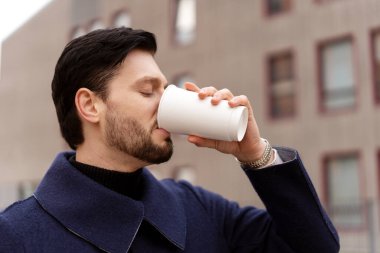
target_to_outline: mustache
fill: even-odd
[[[151,128],[151,131],[155,130],[155,129],[159,128],[158,123],[159,122],[155,121]]]

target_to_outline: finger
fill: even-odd
[[[247,97],[248,96],[242,95],[238,96],[236,96],[229,100],[229,105],[232,107],[243,106],[247,106],[249,105],[249,101]]]
[[[215,87],[209,86],[211,87],[205,87],[201,89],[200,90],[199,94],[199,98],[203,99],[207,97],[212,96],[218,91]]]
[[[184,88],[187,90],[199,93],[200,89],[197,85],[191,82],[185,82],[184,84]]]
[[[215,140],[207,139],[197,136],[190,135],[189,137],[188,135],[188,141],[199,147],[204,147],[216,149],[217,147],[217,141]]]
[[[229,105],[233,108],[239,106],[246,106],[248,109],[249,121],[253,119],[254,119],[253,113],[253,109],[249,101],[248,97],[244,95],[239,95],[241,96],[236,96],[232,98],[232,99],[228,101]]]
[[[234,97],[231,91],[225,88],[223,89],[218,91],[214,94],[212,99],[211,102],[212,104],[216,105],[222,100],[229,100],[233,98]]]

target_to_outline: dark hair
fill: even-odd
[[[65,47],[57,63],[52,83],[52,96],[55,106],[62,136],[73,150],[80,144],[83,143],[84,139],[81,122],[78,116],[74,101],[77,90],[83,87],[95,92],[101,99],[106,100],[107,96],[107,83],[114,77],[128,53],[135,49],[140,49],[148,51],[154,54],[157,49],[155,37],[152,33],[141,30],[136,30],[129,28],[116,28],[112,29],[103,29],[94,31],[73,40]]]

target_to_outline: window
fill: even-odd
[[[290,10],[291,0],[264,0],[266,5],[266,9],[268,14],[271,15],[277,14],[282,12]]]
[[[0,211],[1,211],[9,205],[16,201],[20,199],[19,196],[18,192],[17,183],[15,182],[6,182],[2,181],[0,184]]]
[[[270,116],[273,118],[282,118],[292,116],[295,114],[295,98],[294,83],[293,56],[291,52],[286,52],[284,53],[276,54],[269,57],[268,63],[269,83]]]
[[[121,11],[117,13],[114,19],[113,24],[114,27],[131,27],[131,18],[128,12],[126,11]]]
[[[84,28],[79,26],[75,28],[74,28],[71,34],[71,39],[74,39],[86,34],[86,32]]]
[[[322,110],[336,110],[348,108],[352,108],[355,104],[354,74],[352,50],[352,43],[351,39],[344,39],[325,44],[320,47],[320,65],[321,93]]]
[[[88,31],[89,32],[99,29],[104,29],[105,27],[103,23],[99,20],[94,20],[90,25]]]
[[[191,43],[195,40],[196,17],[196,0],[175,0],[175,18],[174,23],[175,41],[182,45],[186,45]]]
[[[19,199],[23,199],[27,198],[32,195],[37,187],[39,182],[34,180],[30,181],[23,181],[19,183],[18,188],[18,195]]]
[[[172,177],[176,180],[184,180],[193,184],[195,184],[196,180],[196,172],[194,168],[195,167],[184,165],[186,166],[181,166],[175,167],[172,174],[174,175]]]
[[[373,67],[374,84],[375,100],[378,103],[380,103],[380,29],[372,34],[372,45],[373,49],[372,53]]]
[[[178,75],[174,78],[173,83],[175,85],[180,88],[184,88],[184,83],[187,82],[193,82],[194,84],[194,80],[192,76],[190,76],[192,75],[188,73],[185,73]]]
[[[357,154],[347,154],[345,155],[331,156],[326,159],[326,172],[328,211],[329,211],[334,224],[341,227],[356,227],[362,225],[364,221],[362,215],[362,208],[360,198],[359,173],[359,160]]]
[[[39,182],[39,180],[24,180],[26,181],[4,182],[4,181],[0,183],[0,211],[7,206],[11,204],[16,201],[25,199],[31,196],[37,187]]]

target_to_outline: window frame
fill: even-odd
[[[356,150],[342,150],[336,151],[328,152],[322,155],[321,164],[322,162],[322,181],[321,179],[322,186],[322,190],[321,199],[324,204],[325,209],[330,216],[333,223],[333,218],[329,211],[330,207],[329,194],[329,184],[328,178],[329,174],[328,162],[331,160],[347,156],[354,156],[357,158],[358,166],[358,176],[359,194],[360,212],[360,216],[362,221],[359,225],[355,226],[350,225],[334,224],[337,229],[341,231],[366,231],[368,228],[367,205],[365,195],[365,173],[359,173],[364,171],[363,166],[362,156],[360,151]]]
[[[299,110],[298,101],[298,93],[296,59],[296,54],[294,48],[283,48],[285,49],[277,50],[273,51],[266,54],[265,59],[266,87],[265,89],[266,105],[266,114],[269,121],[279,121],[294,120],[298,115],[298,108]],[[272,99],[271,94],[272,90],[271,71],[271,59],[277,56],[285,55],[289,53],[292,57],[291,67],[293,74],[292,72],[293,79],[292,77],[294,96],[294,111],[291,115],[287,116],[275,117],[272,114]]]
[[[376,56],[375,58],[376,52],[375,37],[378,36],[380,37],[380,27],[376,27],[378,28],[371,29],[370,32],[370,54],[372,75],[372,76],[373,97],[375,105],[380,106],[380,84],[378,88],[377,89],[376,80]],[[380,46],[379,48],[379,54],[380,52]],[[379,63],[380,65],[380,60]]]
[[[378,196],[377,201],[380,205],[380,147],[377,152],[377,162],[376,160],[377,164],[377,176]],[[379,219],[380,217],[380,209],[379,211]],[[379,225],[380,227],[380,223],[379,221]]]
[[[317,68],[318,104],[318,110],[320,114],[329,115],[334,115],[343,114],[356,111],[359,105],[358,82],[359,84],[358,73],[358,61],[356,51],[356,42],[354,36],[351,34],[346,34],[321,40],[317,43],[316,47],[317,63]],[[347,40],[351,42],[351,48],[353,72],[352,71],[353,85],[354,102],[353,106],[336,109],[330,109],[325,106],[325,98],[323,94],[324,90],[323,74],[323,49],[330,44],[333,44],[341,41],[345,41]]]

